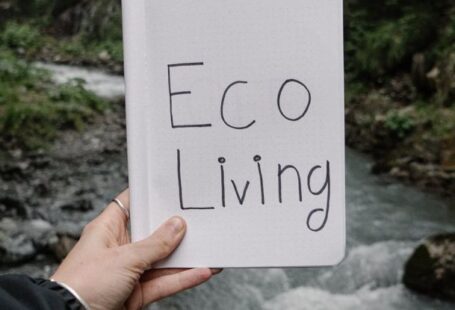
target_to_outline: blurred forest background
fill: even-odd
[[[336,268],[322,269],[226,271],[209,285],[167,301],[153,309],[444,309],[453,309],[453,305],[418,297],[403,288],[403,284],[417,291],[455,302],[455,202],[455,0],[345,0],[346,141],[350,148],[368,154],[366,158],[349,148],[347,154],[347,207],[348,251],[345,262]],[[120,0],[0,0],[0,273],[20,272],[47,278],[76,242],[83,226],[97,215],[114,195],[128,185],[126,157],[123,85],[123,56]],[[104,80],[104,96],[92,87]]]
[[[455,3],[450,0],[427,1],[423,0],[387,0],[383,1],[349,0],[345,2],[346,106],[348,146],[373,154],[376,163],[373,169],[374,173],[387,173],[413,184],[449,195],[455,192]],[[97,114],[102,113],[109,106],[106,102],[84,89],[83,82],[57,86],[52,83],[48,74],[30,66],[30,62],[38,61],[100,67],[115,73],[122,73],[122,38],[120,1],[112,0],[0,0],[0,120],[0,139],[4,148],[30,150],[44,147],[63,129],[81,129]]]

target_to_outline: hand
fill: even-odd
[[[131,243],[127,227],[128,218],[117,205],[111,203],[100,215],[85,227],[79,241],[56,271],[52,278],[71,287],[87,302],[91,309],[139,309],[150,303],[198,285],[210,279],[212,275],[220,271],[206,268],[190,269],[168,269],[156,270],[150,269],[157,262],[169,256],[179,244],[183,238],[186,230],[186,225],[183,219],[176,217],[171,218],[160,227],[148,238],[139,242]],[[129,209],[129,190],[121,193],[118,199]]]

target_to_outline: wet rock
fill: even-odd
[[[21,160],[17,161],[11,160],[7,162],[2,162],[0,165],[0,172],[3,179],[7,180],[11,180],[19,177],[23,177],[26,173],[30,166],[30,162],[26,160]]]
[[[111,59],[111,57],[108,51],[104,50],[100,53],[99,53],[98,57],[101,61],[106,62],[110,61]]]
[[[33,162],[30,164],[36,169],[42,169],[47,167],[50,166],[51,162],[50,158],[41,156],[38,157],[33,159]]]
[[[9,218],[3,218],[0,222],[0,264],[17,264],[28,260],[34,257],[36,253],[36,250],[33,244],[32,240],[18,230],[19,226],[13,219]]]
[[[392,176],[401,179],[408,179],[410,174],[409,173],[408,171],[404,171],[402,170],[398,167],[393,167],[389,173]]]
[[[23,231],[33,242],[34,245],[37,250],[45,249],[50,247],[54,244],[58,242],[58,239],[55,230],[51,224],[43,220],[35,219],[36,220],[27,221],[24,226]]]
[[[455,234],[448,234],[431,237],[416,249],[414,253],[406,264],[404,273],[403,282],[407,287],[417,292],[438,298],[455,301]]]
[[[84,212],[88,211],[93,210],[93,204],[91,200],[85,199],[76,199],[78,200],[71,201],[64,204],[60,207],[62,210],[73,211],[79,211]]]
[[[48,183],[40,180],[35,180],[37,181],[32,183],[34,190],[38,196],[42,197],[43,196],[49,195],[50,191],[50,188]]]
[[[385,160],[378,160],[372,165],[371,169],[371,173],[376,174],[380,174],[388,172],[390,170],[390,166],[388,164]]]
[[[33,242],[24,235],[19,235],[14,237],[10,237],[6,235],[2,232],[0,232],[0,264],[16,264],[24,262],[29,260],[33,258],[36,254],[36,250],[33,244]]]
[[[56,227],[56,231],[59,236],[65,235],[71,237],[74,239],[78,239],[81,233],[85,223],[79,222],[75,223],[71,222],[59,222]]]
[[[441,73],[440,69],[437,67],[433,67],[426,75],[426,77],[430,86],[431,86],[431,89],[436,89],[437,87],[437,82],[439,77]]]
[[[22,217],[22,218],[26,217],[28,213],[27,209],[22,201],[18,197],[20,196],[14,191],[6,189],[0,196],[0,212],[3,216],[18,217]]]
[[[7,217],[2,219],[0,222],[0,263],[7,264],[18,264],[33,258],[36,255],[43,251],[46,251],[59,241],[52,225],[44,220],[39,219],[27,220],[29,221],[16,220]]]
[[[30,231],[35,232],[46,232],[52,230],[52,225],[48,222],[45,221],[41,219],[35,219],[33,220],[32,220],[27,223]]]
[[[58,238],[56,242],[52,244],[49,248],[54,257],[59,261],[63,260],[71,250],[77,242],[81,234],[82,230],[85,224],[81,222],[59,222],[55,228]]]

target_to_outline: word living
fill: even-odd
[[[330,177],[330,162],[326,160],[325,167],[318,165],[312,167],[306,175],[306,188],[311,195],[325,198],[321,208],[313,209],[308,216],[306,222],[308,229],[315,232],[321,231],[325,226],[329,217],[331,188]],[[264,186],[264,181],[263,170],[261,164],[262,159],[260,155],[255,155],[253,161],[257,167],[257,176],[254,178],[259,185],[260,192],[257,196],[258,198],[257,205],[265,206],[269,203],[284,205],[283,191],[284,192],[283,184],[284,179],[294,177],[296,181],[296,191],[299,203],[303,203],[303,184],[301,171],[293,165],[289,165],[277,164],[276,174],[273,177],[277,182],[278,201],[271,202],[267,200],[267,193]],[[250,186],[252,179],[248,180],[242,187],[233,179],[228,178],[228,166],[227,159],[219,156],[218,161],[219,165],[220,195],[220,203],[223,208],[228,207],[226,201],[227,195],[231,194],[235,195],[239,206],[244,206],[245,200],[249,192]],[[190,206],[184,198],[184,191],[182,179],[182,172],[183,168],[182,161],[182,152],[179,148],[177,151],[177,166],[178,184],[180,207],[183,210],[213,210],[216,206]],[[325,177],[320,187],[315,187],[313,179],[317,179],[317,173],[321,174]]]

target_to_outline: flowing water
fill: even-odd
[[[347,228],[348,245],[347,256],[343,263],[334,268],[262,269],[226,270],[205,285],[154,305],[150,309],[208,309],[212,310],[259,309],[271,310],[278,309],[306,310],[383,309],[455,309],[455,305],[420,296],[406,289],[401,283],[403,266],[421,239],[433,234],[455,231],[455,204],[394,182],[382,177],[373,176],[369,173],[371,162],[368,158],[348,149],[347,156]],[[103,96],[114,97],[123,94],[123,84],[120,78],[99,72],[70,67],[40,64],[40,66],[53,71],[57,82],[63,82],[70,78],[81,78],[86,80],[89,88]]]

